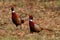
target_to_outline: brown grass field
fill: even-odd
[[[60,40],[60,0],[0,0],[0,40]],[[35,23],[40,25],[40,27],[50,29],[54,31],[43,30],[38,33],[33,32],[35,33],[30,33],[29,25],[28,22],[29,24],[28,20],[29,19],[25,20],[25,23],[21,25],[18,26],[18,28],[20,29],[16,30],[16,27],[13,23],[11,19],[11,10],[9,9],[13,6],[14,6],[16,13],[20,15],[21,17],[28,18],[28,15],[33,15]]]

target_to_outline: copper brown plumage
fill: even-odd
[[[21,17],[17,14],[16,13],[14,10],[13,6],[11,9],[12,13],[12,21],[16,26],[17,28],[17,26],[22,24],[23,23],[25,22],[19,18]]]
[[[40,32],[42,30],[52,31],[52,30],[45,28],[45,29],[41,27],[33,22],[33,16],[29,16],[29,23],[30,31],[33,32]]]
[[[29,23],[31,33],[32,32],[40,32],[40,30],[41,30],[39,26],[35,26],[37,25],[33,22],[33,18],[30,14],[29,19]]]

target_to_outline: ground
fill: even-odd
[[[0,0],[0,40],[60,40],[60,0]],[[20,15],[22,17],[26,19],[24,24],[18,26],[18,30],[16,30],[16,27],[13,23],[11,19],[11,10],[9,9],[13,6],[14,6],[16,13]],[[34,22],[40,26],[41,27],[45,29],[46,28],[51,30],[53,31],[43,30],[38,33],[34,32],[35,33],[30,33],[29,24],[28,25],[29,21],[28,23],[29,18],[28,20],[28,15],[33,15],[34,19]]]

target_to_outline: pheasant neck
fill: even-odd
[[[32,22],[34,20],[30,19],[28,20]]]
[[[12,13],[15,13],[15,11],[12,11]]]

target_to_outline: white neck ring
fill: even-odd
[[[11,11],[14,13],[16,11]]]
[[[29,21],[33,21],[31,18]]]

